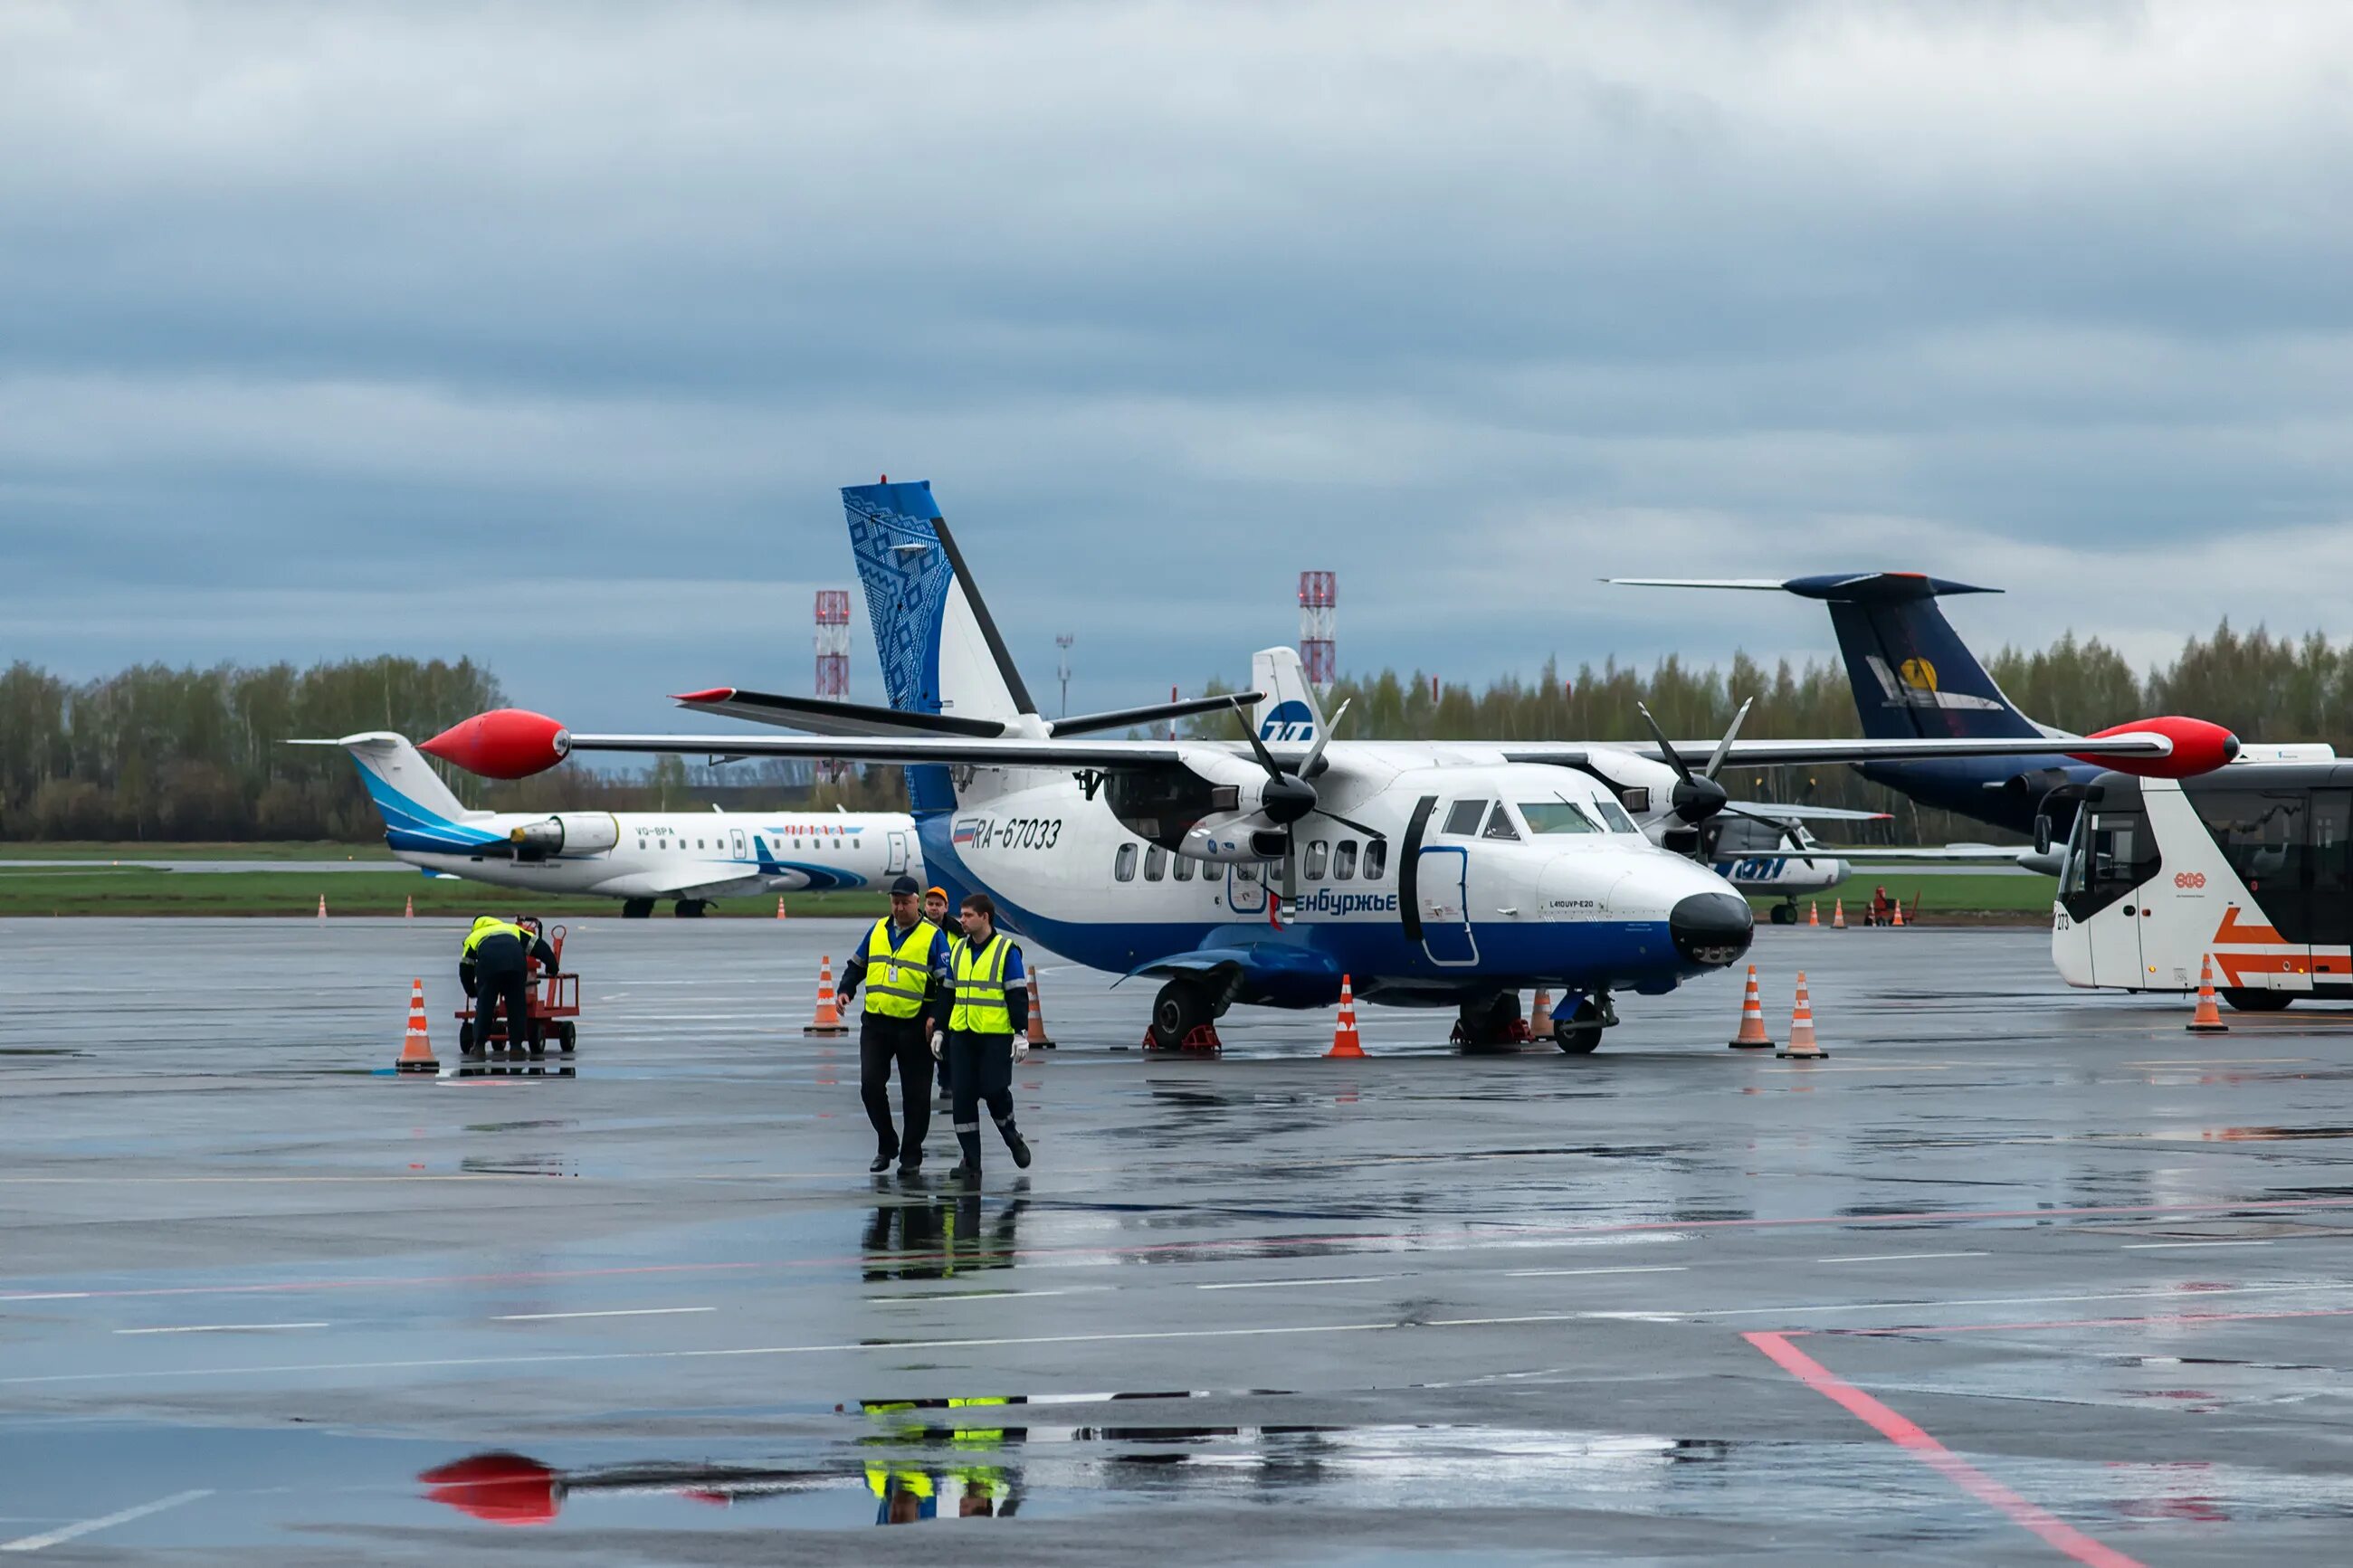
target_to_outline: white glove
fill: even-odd
[[[1012,1039],[1012,1060],[1017,1064],[1025,1062],[1029,1053],[1029,1045],[1024,1033],[1016,1033]]]
[[[930,1037],[929,1044],[930,1052],[935,1062],[943,1058],[944,1034],[940,1031],[934,1031]]]

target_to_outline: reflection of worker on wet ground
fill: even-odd
[[[902,875],[890,887],[890,912],[870,930],[865,946],[846,963],[839,995],[846,1005],[863,983],[867,993],[860,1030],[860,1095],[878,1138],[878,1152],[869,1169],[880,1174],[896,1159],[902,1176],[919,1171],[929,1118],[933,1060],[929,1042],[939,1023],[940,1002],[949,990],[947,942],[917,911],[918,884]],[[887,1089],[894,1062],[900,1076],[904,1130],[893,1131]]]
[[[960,917],[965,935],[954,951],[954,1001],[944,1046],[954,1078],[954,1125],[963,1156],[952,1175],[974,1183],[982,1174],[978,1110],[985,1101],[1018,1168],[1031,1164],[1031,1152],[1014,1122],[1014,1102],[1010,1089],[1012,1065],[1027,1056],[1028,1000],[1020,948],[994,929],[995,903],[986,894],[975,893],[964,899]]]
[[[464,940],[459,969],[461,985],[475,1004],[471,1035],[462,1045],[462,1056],[483,1056],[499,1010],[503,1005],[508,1048],[520,1048],[531,1041],[529,1013],[529,963],[535,957],[550,976],[557,973],[556,954],[533,923],[510,922],[487,914],[478,916]]]
[[[897,1448],[945,1442],[954,1447],[958,1463],[921,1468],[901,1463],[869,1462],[864,1468],[870,1489],[879,1500],[877,1524],[899,1523],[936,1517],[944,1496],[954,1495],[958,1518],[1015,1517],[1023,1499],[1020,1471],[1001,1462],[1029,1436],[1027,1427],[1006,1426],[1007,1416],[1028,1403],[1025,1395],[896,1401],[861,1401],[861,1406],[871,1420],[892,1423],[892,1429],[860,1439],[862,1447]]]
[[[1018,1197],[1006,1205],[984,1230],[982,1205],[978,1193],[966,1192],[953,1199],[879,1203],[864,1236],[864,1279],[938,1279],[979,1270],[1011,1267],[1016,1261],[1017,1232],[1029,1200]]]

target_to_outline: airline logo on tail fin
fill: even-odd
[[[1253,710],[1251,721],[1261,738],[1271,744],[1311,745],[1324,733],[1324,719],[1295,649],[1286,646],[1261,650],[1252,658],[1252,687],[1265,694]]]
[[[1885,658],[1876,654],[1865,655],[1867,666],[1877,679],[1887,705],[1926,709],[2001,710],[2004,705],[1995,699],[1940,689],[1935,667],[1929,660],[1916,657],[1905,659],[1893,670]]]

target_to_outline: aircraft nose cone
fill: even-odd
[[[1712,968],[1726,967],[1740,958],[1749,947],[1753,931],[1753,914],[1746,900],[1726,892],[1703,892],[1688,895],[1673,905],[1669,917],[1670,935],[1678,952],[1690,962]]]

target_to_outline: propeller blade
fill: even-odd
[[[1667,763],[1683,781],[1689,782],[1694,775],[1655,720],[1646,704],[1638,701],[1638,710],[1661,749]]]
[[[1715,779],[1725,761],[1742,725],[1756,700],[1753,697],[1744,701],[1718,744],[1704,771],[1704,777]]]
[[[1282,889],[1283,917],[1286,921],[1294,918],[1298,904],[1298,850],[1295,829],[1286,828],[1285,852],[1282,864],[1283,884]]]
[[[1240,700],[1238,696],[1232,701],[1232,710],[1243,728],[1246,738],[1258,762],[1271,779],[1280,779],[1284,776],[1255,729],[1250,722]]]
[[[1353,699],[1345,700],[1322,728],[1299,770],[1300,777],[1312,780],[1319,775],[1328,764],[1324,761],[1325,746],[1335,732]]]
[[[1383,832],[1319,806],[1315,808],[1317,813],[1373,840],[1385,841],[1388,836]]]

